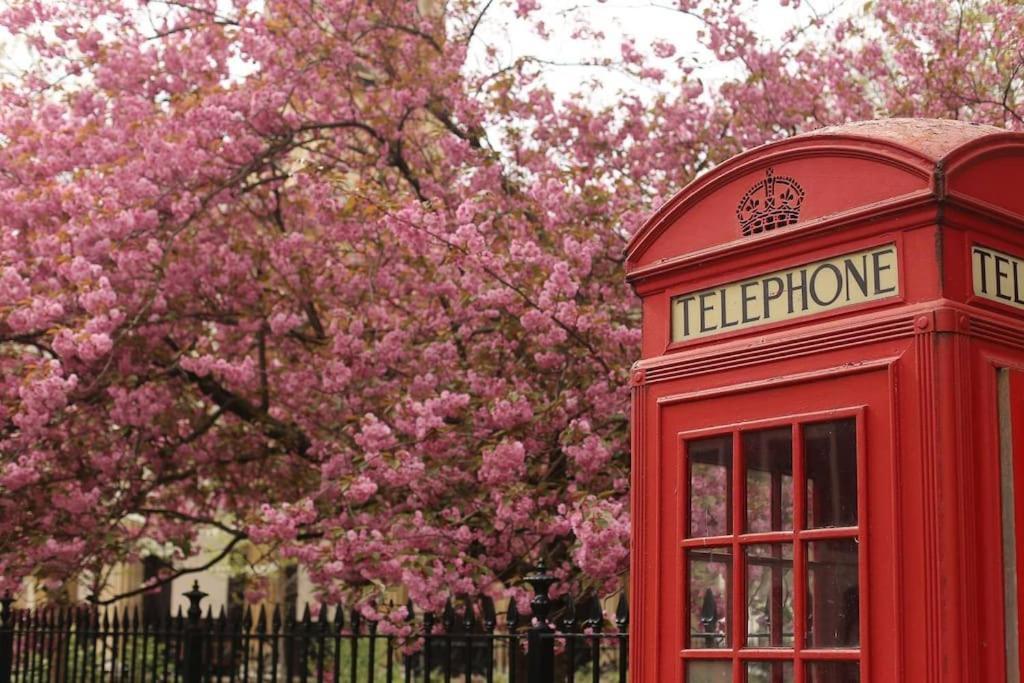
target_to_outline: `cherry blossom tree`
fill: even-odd
[[[565,97],[554,92],[544,77],[558,67],[525,55],[508,62],[480,31],[494,1],[454,0],[442,6],[404,0],[10,0],[0,24],[32,63],[0,79],[0,577],[8,586],[30,573],[51,583],[156,549],[179,559],[194,553],[197,529],[219,527],[234,546],[249,541],[305,564],[325,594],[369,597],[385,586],[403,584],[417,603],[433,608],[448,595],[508,586],[541,555],[566,581],[610,585],[626,569],[628,554],[628,369],[638,353],[638,309],[623,279],[623,246],[647,213],[699,173],[742,149],[828,123],[890,115],[957,117],[1021,128],[1024,6],[987,0],[878,0],[858,14],[793,14],[794,29],[779,41],[760,35],[744,3],[683,0],[664,11],[700,25],[698,44],[624,42],[615,60],[594,51],[594,79]],[[584,9],[565,18],[579,46],[601,42]],[[518,0],[513,21],[550,36],[533,0]],[[595,97],[605,70],[623,74],[638,86]],[[706,73],[716,64],[732,74],[712,84]]]

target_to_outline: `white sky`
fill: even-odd
[[[561,63],[578,62],[596,55],[616,59],[620,58],[620,45],[625,37],[634,37],[638,49],[649,55],[651,45],[660,38],[677,46],[677,56],[656,66],[671,67],[671,62],[681,56],[698,68],[706,83],[711,84],[730,75],[734,67],[716,62],[698,43],[696,35],[702,24],[698,19],[673,10],[674,0],[540,0],[541,9],[530,15],[529,20],[516,20],[514,13],[514,0],[504,0],[491,8],[479,31],[481,36],[470,53],[470,64],[474,66],[481,64],[485,44],[497,47],[504,63],[510,63],[519,56],[530,55]],[[782,5],[780,0],[744,0],[744,14],[755,28],[771,40],[779,41],[788,28],[809,23],[814,17],[828,15],[830,20],[851,15],[863,5],[855,0],[803,0],[797,8]],[[608,96],[621,89],[633,92],[651,87],[620,72],[579,66],[557,66],[550,69],[546,82],[557,93],[564,95],[579,89],[585,81],[598,76]],[[606,35],[603,44],[573,40],[568,36],[581,18]],[[550,40],[544,41],[529,26],[539,19],[551,32]]]

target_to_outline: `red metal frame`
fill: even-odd
[[[732,607],[730,638],[732,647],[724,649],[687,648],[681,643],[680,656],[685,661],[700,659],[732,662],[734,681],[744,681],[746,662],[759,661],[790,661],[794,663],[796,680],[803,680],[804,662],[809,661],[860,661],[866,669],[867,653],[864,644],[857,648],[827,649],[807,649],[805,627],[807,620],[805,599],[808,576],[805,544],[814,541],[854,538],[860,540],[858,576],[861,588],[860,613],[863,622],[869,606],[863,597],[868,593],[867,540],[866,468],[867,464],[864,418],[865,406],[852,407],[768,418],[685,431],[678,434],[678,457],[683,464],[679,469],[678,487],[682,494],[680,530],[689,530],[689,462],[686,445],[690,442],[703,438],[728,434],[732,436],[731,493],[732,534],[723,536],[682,538],[678,544],[681,552],[682,586],[689,586],[687,550],[709,548],[728,548],[731,556],[732,583],[729,596]],[[858,526],[806,529],[806,488],[803,432],[806,425],[836,420],[854,417],[857,426]],[[791,426],[794,494],[793,531],[746,532],[746,470],[742,445],[742,433]],[[745,550],[748,546],[769,543],[790,543],[793,550],[794,647],[746,648],[747,603],[747,579]]]
[[[684,394],[661,396],[658,403],[665,407],[699,406],[717,398],[741,409],[742,400],[758,402],[758,394],[766,391],[791,396],[791,401],[807,403],[807,397],[793,389],[806,386],[814,387],[820,392],[834,388],[833,394],[847,398],[822,412],[820,404],[816,410],[782,410],[776,401],[772,401],[775,411],[767,410],[771,418],[716,425],[709,429],[687,429],[681,437],[674,435],[673,460],[682,463],[682,438],[688,439],[726,431],[785,424],[815,422],[825,419],[861,414],[861,408],[850,408],[849,397],[870,389],[870,399],[867,403],[878,408],[872,411],[876,432],[884,436],[889,419],[890,401],[885,390],[892,359],[883,359],[876,362],[780,377],[773,377]],[[733,536],[684,541],[675,536],[684,528],[686,505],[665,503],[669,499],[663,494],[661,502],[651,499],[652,506],[658,508],[671,507],[679,515],[673,529],[657,534],[664,538],[667,534],[677,539],[673,543],[679,550],[674,569],[665,568],[664,575],[682,577],[682,548],[714,544],[732,544]],[[804,551],[803,541],[849,536],[854,532],[847,530],[822,529],[801,531],[796,535],[802,542],[794,546],[795,566],[801,569],[795,580],[803,583]],[[857,659],[856,653],[850,651],[807,650],[801,660]],[[870,517],[867,512],[867,488],[860,485],[858,496],[860,516],[861,541],[867,540]],[[787,655],[771,650],[751,649],[739,655],[744,660],[777,660]],[[794,539],[790,532],[749,534],[741,544],[745,546],[753,542]],[[863,449],[867,447],[863,427],[859,435],[859,457],[860,479],[866,478],[867,459]],[[860,578],[862,586],[870,585],[865,572],[871,557],[863,550],[868,545],[862,542]],[[681,491],[685,489],[684,471],[681,467],[672,471],[674,479],[670,490]],[[892,492],[886,487],[876,487],[875,506],[886,506]],[[737,596],[744,574],[740,557],[733,581],[733,593]],[[880,438],[879,457],[882,462],[890,460],[888,438]],[[872,656],[870,642],[862,639],[861,660],[865,666]],[[802,457],[797,453],[793,477],[803,480]],[[737,494],[732,514],[741,520],[742,494]],[[723,653],[693,652],[695,658],[712,658]],[[733,485],[743,487],[746,483],[739,480],[741,469],[734,471]],[[867,604],[861,601],[862,622],[869,620]],[[740,647],[742,632],[737,632],[731,651]],[[800,507],[794,514],[803,515],[803,496],[797,496]],[[741,627],[743,620],[734,615],[733,623]],[[665,621],[663,613],[658,622],[664,632]],[[672,640],[682,643],[682,630]],[[678,618],[682,621],[685,609],[681,604]],[[666,415],[665,422],[672,423],[676,418]],[[891,605],[893,591],[890,587],[887,593]],[[803,601],[802,592],[798,591],[794,598]],[[672,464],[662,460],[661,467]],[[798,605],[798,615],[805,611]],[[664,663],[660,665],[662,673],[666,667]],[[799,439],[794,450],[801,447]],[[712,415],[703,420],[715,420]],[[802,641],[797,647],[804,648]]]

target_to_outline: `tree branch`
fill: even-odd
[[[232,414],[244,421],[259,427],[265,435],[281,443],[287,450],[305,458],[310,446],[310,438],[296,426],[274,418],[266,411],[254,405],[246,399],[230,391],[210,376],[202,376],[175,365],[172,371],[195,385],[222,410]],[[175,348],[174,340],[164,339],[168,344]]]
[[[178,570],[168,576],[138,588],[114,596],[106,599],[91,599],[92,604],[103,606],[111,604],[123,599],[146,593],[156,588],[170,583],[182,576],[205,571],[218,563],[230,554],[238,543],[249,537],[242,535],[233,538],[220,553],[207,562],[199,566]]]

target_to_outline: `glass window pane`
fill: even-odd
[[[793,646],[794,640],[793,583],[792,544],[759,544],[746,547],[747,601],[747,647],[755,648]]]
[[[855,662],[809,662],[806,667],[808,683],[860,683],[859,663]]]
[[[730,591],[732,572],[732,558],[728,547],[688,552],[690,630],[689,647],[695,649],[730,647],[731,599]]]
[[[808,481],[807,528],[817,528],[851,526],[857,526],[857,465],[856,420],[849,418],[841,420],[806,425],[803,430],[806,475]]]
[[[807,633],[807,646],[811,648],[844,647],[857,647],[859,643],[858,547],[855,539],[841,539],[837,540],[808,542]]]
[[[746,683],[794,683],[794,666],[792,662],[748,662],[746,666]]]
[[[792,428],[788,427],[746,432],[742,436],[743,457],[746,470],[746,516],[748,532],[762,532],[793,529],[792,444]]]
[[[731,534],[731,487],[732,435],[689,441],[687,450],[690,476],[690,498],[689,537],[703,537]]]
[[[732,674],[732,663],[727,661],[689,661],[686,666],[686,683],[732,683],[733,679]]]

